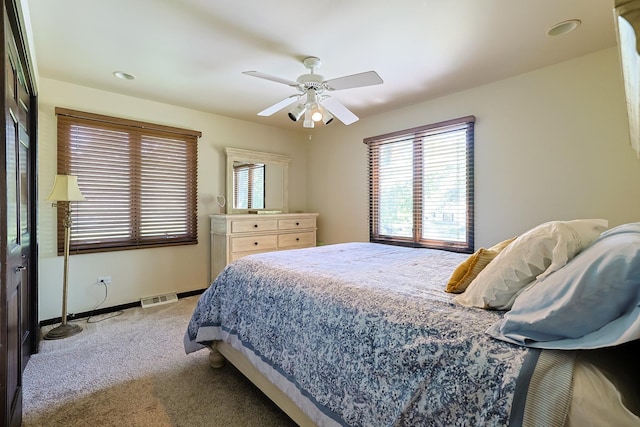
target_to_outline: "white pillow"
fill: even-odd
[[[629,223],[608,230],[565,266],[542,282],[535,282],[516,298],[512,308],[501,320],[493,325],[487,332],[496,338],[521,345],[542,348],[569,349],[589,349],[614,346],[640,338],[640,223]]]
[[[465,306],[503,310],[509,310],[518,294],[523,291],[525,287],[536,279],[540,281],[560,268],[597,238],[608,225],[608,221],[601,219],[588,219],[568,221],[553,221],[542,224],[521,235],[499,254],[471,283],[465,292],[454,298],[455,301]]]

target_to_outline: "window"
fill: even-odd
[[[234,162],[233,168],[234,193],[235,208],[240,209],[264,209],[265,205],[265,164]]]
[[[58,174],[77,175],[80,189],[87,200],[83,202],[73,202],[70,253],[81,253],[175,245],[197,244],[197,139],[202,133],[193,131],[92,114],[60,108],[56,108],[58,124]],[[64,242],[63,214],[60,206],[58,213],[58,253],[62,253]]]
[[[364,139],[369,148],[370,241],[374,242],[443,249],[469,253],[473,252],[474,245],[473,236],[474,192],[473,188],[474,116],[462,118]]]

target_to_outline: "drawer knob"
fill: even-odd
[[[254,228],[258,228],[258,224],[254,224]]]
[[[254,245],[257,246],[258,244],[258,242],[254,242]]]
[[[301,239],[298,237],[297,236],[296,241],[299,241]]]

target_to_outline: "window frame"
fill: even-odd
[[[415,247],[438,249],[464,253],[473,253],[474,249],[474,138],[475,116],[462,117],[367,138],[362,141],[368,146],[369,212],[369,242]],[[427,239],[422,237],[423,231],[422,216],[423,182],[423,140],[427,137],[465,129],[466,133],[465,150],[465,188],[466,208],[465,217],[466,237],[463,242],[451,240]],[[383,234],[380,230],[380,187],[379,164],[381,147],[403,142],[412,144],[412,164],[410,172],[412,176],[412,212],[411,237]]]
[[[88,253],[198,244],[197,215],[197,143],[202,132],[56,107],[58,144],[57,151],[57,174],[76,175],[80,189],[92,206],[83,208],[87,202],[71,202],[72,218],[71,235],[69,248],[70,254]],[[100,163],[105,180],[96,179],[96,173],[86,173],[86,163],[89,159],[74,151],[81,145],[79,136],[74,138],[71,130],[79,127],[89,132],[93,141],[82,140],[82,146],[97,151],[109,146],[100,144],[110,144],[113,153],[121,154],[127,166],[112,166],[112,173],[130,171],[130,177],[126,208],[129,216],[125,232],[120,232],[118,237],[109,237],[109,230],[122,225],[114,219],[98,220],[98,216],[109,209],[109,198],[104,195],[103,187],[111,185],[108,162]],[[160,196],[169,189],[175,192],[177,187],[179,200],[184,200],[185,207],[167,206],[167,210],[178,216],[165,223],[158,205],[162,202],[155,201],[146,204],[141,200]],[[60,256],[64,251],[64,203],[59,203],[57,213],[57,251]],[[144,150],[151,151],[150,147],[162,152],[167,151],[185,162],[184,167],[168,165],[166,163],[178,164],[172,157],[157,153],[143,154]],[[127,135],[120,141],[107,139],[100,140],[100,132]],[[148,179],[150,173],[159,180],[152,185],[142,183],[143,176]],[[97,237],[82,238],[77,236],[87,236],[89,232],[98,233]],[[165,186],[160,189],[152,188],[161,181]],[[99,160],[101,155],[97,154],[91,160]],[[121,152],[117,144],[124,144]],[[91,202],[92,192],[95,196]],[[119,194],[127,194],[121,190]]]

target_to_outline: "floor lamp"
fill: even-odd
[[[76,176],[68,175],[56,175],[54,185],[47,199],[58,202],[52,206],[58,206],[61,202],[64,209],[63,225],[65,230],[64,243],[63,295],[62,306],[62,323],[48,332],[44,338],[50,340],[65,338],[79,333],[83,330],[78,324],[67,324],[67,305],[68,283],[69,257],[69,248],[70,232],[72,224],[70,202],[75,201],[84,201],[86,200],[79,189]]]

